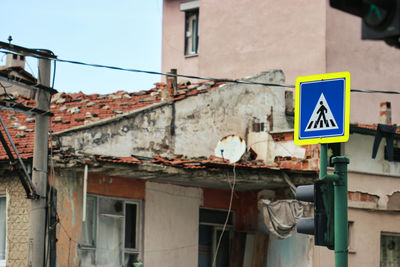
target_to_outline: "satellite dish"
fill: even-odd
[[[215,149],[215,156],[220,158],[227,159],[232,163],[238,162],[244,153],[245,153],[246,149],[246,143],[241,137],[233,135],[228,135],[230,136],[223,137],[220,141],[219,140]]]

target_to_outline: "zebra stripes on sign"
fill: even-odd
[[[307,126],[305,130],[306,132],[311,131],[323,130],[338,129],[338,126],[327,101],[323,93],[322,92],[316,104],[313,112],[307,124]]]

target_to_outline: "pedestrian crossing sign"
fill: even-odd
[[[296,80],[295,97],[294,141],[296,145],[302,145],[324,143],[330,143],[347,142],[349,138],[350,102],[350,72],[341,72],[339,73],[333,73],[298,77]]]

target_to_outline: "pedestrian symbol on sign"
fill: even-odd
[[[317,75],[303,76],[296,78],[295,103],[294,134],[294,143],[297,145],[321,144],[341,142],[347,142],[349,138],[350,126],[349,122],[350,118],[350,73],[346,72],[332,73]]]
[[[338,129],[338,127],[334,117],[328,103],[325,98],[324,94],[322,92],[317,102],[313,112],[308,122],[305,132],[311,131],[326,130]]]

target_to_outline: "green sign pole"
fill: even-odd
[[[335,246],[335,267],[348,267],[348,204],[347,173],[347,164],[349,164],[349,158],[342,156],[338,157],[334,157],[331,161],[334,163],[335,173],[340,177],[334,183],[334,220],[335,238],[334,242]]]
[[[320,158],[320,179],[327,179],[334,182],[334,239],[335,261],[335,267],[348,267],[348,218],[347,175],[347,164],[349,164],[349,159],[343,156],[335,157],[332,160],[334,167],[334,174],[332,175],[327,174],[328,159],[327,152],[327,144],[321,144],[320,149],[321,149]]]

